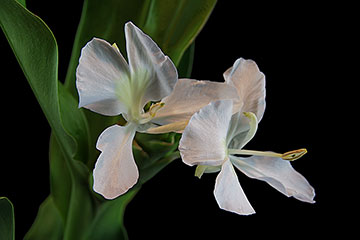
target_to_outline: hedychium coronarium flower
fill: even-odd
[[[234,99],[238,97],[236,89],[228,84],[188,79],[178,79],[177,70],[170,58],[164,54],[154,41],[129,21],[125,26],[126,47],[128,62],[124,59],[117,46],[99,38],[93,38],[82,50],[76,74],[76,85],[79,96],[79,107],[83,107],[100,114],[111,116],[123,115],[127,122],[125,126],[115,125],[111,126],[104,130],[98,139],[96,146],[101,152],[93,170],[94,190],[108,199],[113,199],[125,193],[137,182],[139,174],[132,151],[132,144],[136,131],[149,133],[182,132],[192,115],[201,108],[214,100],[225,99]],[[148,103],[152,103],[145,113],[144,106]]]
[[[301,157],[306,153],[306,149],[302,149],[281,153],[247,150],[243,148],[254,136],[257,130],[258,122],[262,117],[265,109],[265,77],[259,70],[255,62],[250,60],[238,59],[232,68],[226,71],[224,76],[227,83],[236,87],[240,98],[236,100],[221,100],[210,103],[192,116],[181,138],[179,148],[183,162],[191,166],[197,165],[195,175],[200,178],[203,173],[220,172],[216,179],[214,194],[220,208],[242,215],[249,215],[255,212],[242,190],[233,166],[249,177],[265,181],[273,187],[288,197],[292,196],[304,202],[314,203],[315,191],[301,174],[294,170],[290,162]],[[244,155],[251,155],[245,158]]]

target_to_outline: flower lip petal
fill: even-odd
[[[119,100],[117,93],[118,86],[121,82],[128,81],[130,74],[128,66],[120,52],[113,47],[106,41],[98,38],[93,38],[82,50],[76,73],[76,85],[79,95],[79,107],[84,107],[101,114],[112,116],[114,116],[127,111],[127,106]]]
[[[139,174],[132,152],[132,143],[136,130],[136,126],[131,124],[124,127],[118,125],[114,125],[104,130],[104,131],[99,137],[97,144],[97,148],[102,151],[97,161],[93,172],[94,184],[94,191],[99,193],[107,199],[113,199],[125,193],[136,184]]]
[[[148,101],[158,101],[167,96],[172,92],[178,78],[177,71],[175,66],[168,56],[165,56],[164,54],[158,46],[149,36],[144,33],[131,22],[125,24],[126,47],[128,56],[131,75],[133,83],[136,92],[141,92],[142,96],[136,96],[141,97],[140,106],[143,107]]]

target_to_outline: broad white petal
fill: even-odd
[[[94,191],[99,193],[108,199],[113,199],[127,192],[137,182],[139,174],[132,152],[132,144],[136,128],[132,124],[124,127],[117,125],[115,125],[108,128],[100,135],[96,146],[101,152],[101,153],[97,161],[93,172],[94,182]]]
[[[279,191],[289,197],[293,196],[299,200],[310,203],[314,203],[315,192],[312,186],[308,182],[301,174],[294,170],[290,162],[280,158],[270,157],[254,156],[247,158],[243,158],[232,156],[230,156],[232,163],[241,171],[249,177],[261,180],[266,182]]]
[[[184,132],[180,141],[179,148],[183,162],[191,166],[196,165],[204,165],[217,166],[222,164],[226,157],[227,146],[226,145],[226,135],[231,117],[232,109],[232,100],[221,100],[219,101],[213,102],[203,108],[192,116]]]
[[[251,60],[246,60],[241,58],[236,60],[233,66],[227,70],[224,74],[225,81],[229,84],[235,86],[241,99],[239,101],[235,101],[234,106],[234,110],[241,108],[245,112],[251,112],[255,113],[259,122],[262,118],[264,113],[265,107],[265,76],[259,69],[255,62]]]
[[[141,107],[149,101],[157,101],[167,96],[172,92],[178,77],[176,68],[169,57],[165,56],[161,50],[157,45],[149,36],[145,34],[131,22],[125,23],[125,29],[126,45],[132,80],[132,86],[135,92],[139,92],[142,96],[136,96],[142,98],[140,103]]]
[[[84,107],[101,114],[114,116],[127,111],[126,104],[119,99],[119,94],[117,91],[124,82],[128,82],[130,75],[128,66],[123,57],[117,49],[104,40],[96,38],[93,38],[82,50],[76,73],[76,84],[79,95],[79,107]]]
[[[254,214],[255,212],[245,195],[238,180],[236,173],[230,161],[226,160],[222,166],[221,172],[217,175],[216,182],[214,192],[215,197],[218,204],[220,208],[229,211],[242,215]]]
[[[165,104],[157,113],[155,117],[152,121],[160,125],[164,125],[176,122],[181,122],[188,121],[193,114],[211,102],[224,99],[237,99],[238,97],[237,90],[233,87],[225,83],[206,81],[202,81],[190,79],[179,79],[176,84],[173,92],[161,101]]]

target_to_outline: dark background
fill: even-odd
[[[239,180],[249,200],[257,213],[251,216],[240,216],[219,209],[213,195],[216,174],[205,174],[201,180],[194,177],[195,168],[188,167],[178,160],[168,166],[144,186],[127,208],[125,216],[125,223],[130,239],[144,239],[143,235],[160,239],[172,239],[176,237],[190,239],[208,239],[218,237],[222,239],[249,237],[276,237],[280,238],[320,236],[326,232],[340,232],[341,211],[336,203],[335,194],[342,191],[336,178],[331,176],[328,168],[331,164],[327,154],[332,149],[324,149],[324,143],[328,137],[323,117],[328,111],[324,94],[329,91],[327,83],[332,79],[323,74],[334,66],[324,63],[337,53],[332,32],[336,25],[338,13],[333,12],[334,6],[309,4],[265,5],[258,3],[252,4],[234,1],[219,1],[208,22],[196,40],[195,55],[192,78],[206,80],[223,81],[222,74],[239,57],[255,60],[262,72],[266,75],[267,105],[264,117],[260,124],[255,138],[247,145],[247,149],[283,152],[304,147],[308,149],[308,154],[293,164],[294,168],[304,175],[316,190],[315,204],[304,203],[292,198],[288,198],[263,182],[250,179],[238,172]],[[0,196],[8,196],[15,206],[17,238],[21,238],[29,228],[37,213],[38,207],[49,193],[48,148],[50,129],[2,32],[0,38],[2,65],[2,94],[1,98],[3,145],[0,172]],[[50,1],[29,1],[28,9],[41,17],[55,34],[59,47],[59,78],[64,79],[82,6],[81,0],[69,7],[67,3],[54,3]]]

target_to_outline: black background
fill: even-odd
[[[334,198],[341,190],[336,178],[329,176],[330,160],[327,155],[329,149],[324,150],[324,141],[328,140],[323,117],[327,110],[323,94],[329,91],[327,83],[331,80],[324,73],[333,67],[324,63],[336,53],[330,29],[334,29],[337,13],[332,12],[335,6],[306,4],[264,5],[260,3],[252,4],[234,1],[219,1],[203,30],[197,38],[192,78],[206,80],[223,81],[222,73],[239,57],[255,60],[262,72],[266,75],[267,105],[264,117],[260,124],[255,138],[247,145],[247,149],[283,152],[304,147],[308,149],[308,154],[293,164],[294,168],[304,175],[316,190],[315,204],[310,204],[286,197],[263,182],[250,179],[238,172],[239,181],[257,214],[250,216],[240,216],[219,209],[213,195],[216,174],[207,174],[200,180],[194,177],[195,168],[188,167],[178,160],[171,164],[145,185],[128,206],[125,215],[125,223],[130,239],[142,239],[146,236],[158,239],[172,239],[176,237],[188,239],[211,239],[217,237],[225,239],[248,237],[275,237],[279,238],[321,236],[326,232],[337,232],[342,218],[337,214],[342,213]],[[31,91],[3,34],[1,34],[2,82],[1,110],[3,136],[0,176],[0,195],[9,197],[15,206],[17,238],[21,238],[31,226],[40,204],[49,195],[48,145],[50,129]],[[82,6],[81,1],[71,4],[64,2],[55,4],[51,1],[29,1],[28,9],[41,17],[55,34],[59,47],[59,78],[64,79]]]

